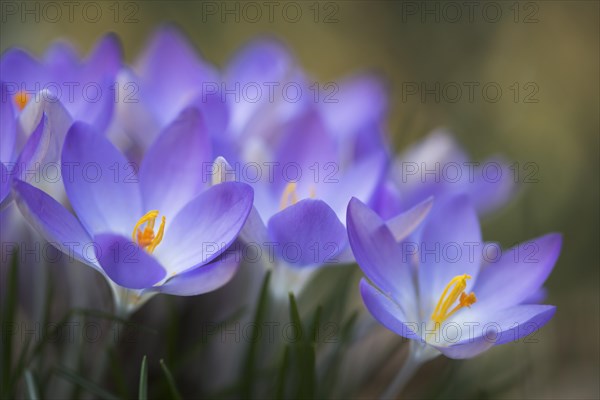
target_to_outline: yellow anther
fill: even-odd
[[[297,203],[299,199],[297,192],[297,182],[289,182],[284,189],[281,197],[280,204],[280,211],[288,207]],[[316,189],[314,185],[311,185],[309,189],[309,198],[313,199],[316,198]]]
[[[298,198],[296,190],[297,186],[296,182],[289,182],[286,186],[282,194],[280,202],[280,210],[284,209],[291,205],[298,203]]]
[[[476,297],[474,293],[467,294],[464,292],[466,288],[466,281],[472,278],[469,274],[465,274],[463,275],[459,275],[450,280],[440,297],[438,302],[431,316],[431,318],[437,328],[447,319],[457,311],[465,306],[469,307],[477,301]],[[458,299],[458,304],[450,310],[450,307],[455,304]]]
[[[164,227],[167,219],[163,216],[157,233],[155,236],[154,231],[155,221],[159,214],[158,210],[152,210],[139,219],[134,228],[132,234],[132,240],[138,244],[142,248],[146,250],[147,252],[152,253],[162,240],[164,233]],[[143,230],[139,228],[144,224],[146,224]]]
[[[13,98],[16,105],[19,109],[19,110],[23,110],[29,101],[31,96],[25,91],[20,91],[15,94],[14,98]]]

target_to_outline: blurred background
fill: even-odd
[[[222,68],[242,44],[260,34],[275,35],[287,44],[307,73],[320,82],[335,82],[358,72],[373,71],[388,83],[390,100],[387,126],[393,148],[400,151],[438,127],[449,128],[476,161],[498,153],[518,163],[521,173],[526,162],[536,163],[535,182],[520,180],[521,192],[509,205],[483,220],[484,238],[508,246],[555,230],[564,234],[564,247],[557,265],[547,283],[548,303],[559,306],[555,318],[535,336],[537,342],[510,344],[494,349],[477,358],[461,362],[440,358],[424,367],[405,392],[407,397],[561,398],[591,399],[600,397],[598,377],[600,373],[599,218],[600,3],[596,1],[476,2],[471,10],[461,3],[384,1],[291,2],[279,2],[271,15],[260,1],[261,17],[244,2],[157,1],[139,2],[96,2],[94,7],[103,13],[90,22],[76,9],[71,22],[64,7],[61,18],[12,15],[6,5],[41,7],[45,2],[2,2],[1,51],[18,45],[40,56],[53,39],[66,38],[85,54],[103,33],[114,30],[121,38],[127,61],[133,61],[155,27],[167,22],[175,23],[188,35],[205,59]],[[391,359],[380,371],[387,380],[400,363]],[[376,379],[356,395],[370,397],[378,392]],[[449,84],[463,88],[461,95],[442,89]],[[501,96],[482,90],[485,85],[501,88]],[[420,90],[439,86],[438,97]],[[477,82],[471,98],[464,83]],[[336,272],[326,272],[322,279],[336,280]],[[147,309],[135,318],[146,319]],[[361,274],[352,268],[356,282]]]

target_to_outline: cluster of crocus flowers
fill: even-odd
[[[555,308],[530,302],[550,272],[560,251],[560,238],[553,234],[533,241],[539,247],[538,262],[528,266],[507,253],[494,263],[486,263],[472,246],[482,243],[477,215],[503,205],[515,190],[510,180],[445,182],[398,179],[397,165],[403,162],[466,163],[468,159],[448,134],[438,134],[393,160],[384,133],[387,104],[384,88],[375,77],[363,75],[344,80],[333,103],[315,102],[310,81],[281,43],[270,38],[255,40],[239,52],[222,72],[205,61],[175,28],[159,29],[133,66],[124,65],[116,36],[105,36],[86,62],[80,62],[67,45],[55,45],[42,62],[17,49],[2,55],[3,87],[28,87],[37,82],[80,80],[96,82],[102,88],[115,87],[122,90],[108,101],[90,102],[77,96],[69,102],[50,90],[53,101],[33,101],[38,94],[20,90],[2,98],[2,149],[3,199],[14,193],[21,213],[50,243],[105,276],[115,295],[118,313],[129,314],[155,294],[198,295],[222,287],[234,276],[241,261],[239,248],[253,241],[274,247],[273,260],[259,260],[264,266],[280,272],[273,286],[278,292],[301,291],[316,268],[335,263],[357,262],[368,278],[359,285],[365,305],[374,317],[390,330],[416,341],[425,355],[441,353],[453,358],[471,357],[490,347],[532,332],[518,328],[532,321],[539,327],[551,317]],[[18,169],[11,170],[5,165],[18,158],[24,165],[44,157],[60,160],[63,196],[27,181]],[[250,83],[258,86],[288,81],[304,89],[304,96],[292,103],[280,95],[249,99],[227,96],[227,92]],[[455,243],[462,256],[450,261],[428,256],[428,249]],[[237,174],[247,163],[269,168],[258,180]],[[448,338],[445,332],[456,324],[469,326],[468,337]],[[19,157],[14,149],[18,132],[27,140]],[[135,87],[136,101],[128,101],[127,84]],[[88,166],[93,166],[97,173],[90,177]],[[214,175],[207,180],[207,165]]]

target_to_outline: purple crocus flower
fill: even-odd
[[[125,314],[133,311],[154,294],[195,295],[214,290],[229,281],[237,270],[239,260],[235,251],[226,253],[242,228],[251,209],[253,198],[252,189],[244,183],[229,182],[207,188],[200,178],[201,166],[212,159],[209,139],[199,111],[192,108],[183,111],[177,119],[164,130],[147,152],[138,170],[107,139],[85,123],[76,122],[67,134],[62,152],[62,174],[66,192],[75,216],[47,194],[22,181],[16,182],[17,203],[29,222],[55,246],[69,255],[95,269],[105,276],[114,292],[118,312]]]
[[[391,179],[379,189],[383,191],[379,198],[381,202],[377,208],[378,213],[385,217],[413,206],[429,196],[437,198],[466,194],[480,215],[490,213],[507,203],[515,193],[514,175],[505,159],[496,155],[480,162],[472,162],[449,131],[439,129],[433,132],[420,142],[412,146],[396,157],[391,170]]]
[[[204,99],[201,92],[207,83],[214,83],[220,80],[218,71],[214,66],[202,59],[190,41],[175,26],[167,25],[158,29],[144,47],[141,54],[130,68],[125,68],[119,73],[118,81],[121,91],[113,123],[109,129],[109,136],[113,137],[132,153],[142,153],[151,145],[162,129],[178,116],[183,109],[194,106],[202,112],[205,125],[211,135],[222,134],[228,118],[225,104],[219,101],[212,101],[212,97]]]
[[[87,59],[82,62],[72,47],[65,42],[55,42],[40,61],[21,49],[10,49],[1,55],[0,66],[3,81],[7,87],[10,96],[20,112],[30,115],[29,119],[38,122],[42,111],[48,113],[49,118],[53,118],[45,107],[59,100],[72,118],[94,125],[102,133],[110,122],[119,88],[115,86],[117,74],[122,64],[122,53],[120,43],[115,35],[109,34],[99,40]]]
[[[398,241],[395,237],[396,228],[385,222],[371,209],[357,199],[353,199],[348,206],[348,233],[353,252],[367,279],[361,280],[360,289],[365,306],[378,321],[393,332],[412,340],[422,362],[439,354],[458,359],[473,357],[495,345],[514,341],[539,329],[554,315],[555,306],[531,304],[531,299],[536,295],[553,268],[561,250],[561,235],[549,234],[503,252],[497,247],[482,242],[477,214],[465,194],[442,200],[433,207],[414,241]]]

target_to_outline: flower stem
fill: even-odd
[[[440,354],[433,351],[414,341],[410,341],[407,357],[400,371],[393,380],[380,397],[381,400],[396,399],[406,385],[424,363]]]

